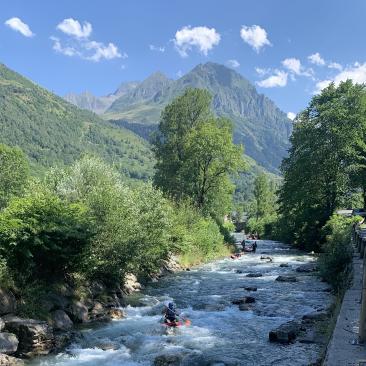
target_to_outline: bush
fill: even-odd
[[[77,267],[79,257],[92,235],[91,229],[93,226],[85,206],[79,203],[66,203],[52,193],[41,187],[20,198],[13,198],[9,203],[8,207],[0,213],[0,254],[6,261],[11,271],[21,276],[15,276],[16,280],[34,278],[51,279]]]
[[[353,217],[349,218],[338,215],[333,215],[322,229],[322,234],[325,238],[325,242],[322,247],[323,253],[321,254],[319,259],[320,273],[323,279],[329,283],[335,291],[339,291],[346,287],[349,276],[352,261],[353,249],[351,243],[352,224],[360,221],[361,217]]]

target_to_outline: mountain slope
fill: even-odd
[[[113,125],[101,119],[91,112],[79,109],[9,69],[4,65],[0,64],[0,142],[8,145],[19,146],[28,156],[34,170],[39,172],[45,168],[56,164],[61,165],[69,164],[86,153],[98,156],[115,165],[122,172],[128,176],[135,178],[146,178],[152,175],[153,159],[148,143],[130,131]]]
[[[107,110],[115,100],[124,95],[132,90],[137,87],[138,83],[136,82],[128,82],[126,83],[122,83],[115,92],[106,96],[98,97],[87,91],[80,94],[70,93],[64,96],[64,99],[82,109],[90,110],[97,114],[101,114]]]
[[[259,94],[251,83],[233,70],[221,65],[212,63],[196,66],[192,71],[175,81],[164,78],[160,75],[156,84],[152,85],[155,81],[154,75],[138,86],[135,90],[127,93],[113,102],[106,112],[103,117],[109,119],[149,124],[157,123],[162,109],[175,97],[183,93],[185,89],[189,87],[206,89],[210,91],[213,97],[212,108],[217,115],[229,118],[233,121],[235,128],[234,136],[235,142],[244,144],[246,154],[253,158],[261,165],[273,172],[278,172],[278,168],[289,147],[288,139],[292,129],[292,123],[283,112],[279,110],[273,102],[263,95]],[[148,81],[150,93],[139,92],[136,97],[137,90],[144,90],[144,84]]]

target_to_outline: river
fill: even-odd
[[[305,344],[297,342],[291,345],[281,345],[268,342],[268,331],[288,321],[329,306],[332,300],[331,295],[324,290],[328,286],[315,277],[294,272],[297,266],[314,260],[312,256],[305,255],[277,242],[269,241],[258,241],[257,253],[243,255],[240,259],[234,260],[227,258],[197,267],[191,270],[170,275],[148,286],[139,297],[140,306],[129,306],[125,308],[126,318],[103,325],[82,330],[82,337],[71,345],[62,353],[41,358],[28,363],[33,366],[94,366],[98,365],[111,366],[144,366],[153,365],[156,357],[163,354],[170,355],[188,354],[184,365],[212,365],[219,366],[250,365],[257,366],[264,365],[303,366],[308,365],[318,359],[321,348],[316,344]],[[173,300],[182,313],[192,321],[191,326],[176,328],[172,334],[160,324],[162,303],[167,300]],[[251,311],[240,311],[231,301],[246,295],[254,296],[256,300]],[[277,275],[286,275],[295,273],[299,280],[295,283],[283,283],[275,281]],[[270,255],[274,260],[270,263],[260,259],[261,255]],[[249,278],[245,275],[256,272],[263,273],[262,277]],[[246,292],[244,286],[254,286],[259,289],[255,292]],[[290,267],[280,267],[280,263],[288,263]]]

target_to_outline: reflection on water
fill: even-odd
[[[224,259],[191,270],[166,277],[147,288],[139,301],[143,307],[126,307],[127,318],[112,322],[105,326],[83,331],[82,336],[63,353],[32,361],[29,365],[38,366],[65,365],[76,366],[115,365],[136,366],[153,365],[154,359],[161,354],[188,355],[184,364],[191,365],[284,365],[288,366],[307,365],[316,360],[320,350],[318,345],[297,343],[287,346],[268,343],[268,331],[285,322],[329,305],[331,298],[327,292],[321,291],[327,286],[313,276],[300,276],[297,283],[276,283],[275,278],[279,275],[293,274],[296,267],[314,258],[301,254],[277,242],[259,240],[257,254],[247,254],[236,260]],[[191,327],[182,327],[169,334],[160,322],[161,318],[162,303],[168,299],[173,299],[178,308],[192,321]],[[256,297],[256,302],[251,311],[239,311],[238,307],[231,304],[232,300],[249,294],[242,287],[254,286],[259,289],[249,295]],[[249,278],[245,275],[255,272],[263,273],[262,277]],[[274,262],[259,259],[263,254],[272,256]],[[280,263],[288,263],[290,267],[280,267]]]

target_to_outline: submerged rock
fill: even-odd
[[[183,358],[183,355],[177,354],[166,354],[158,356],[154,359],[154,361],[153,365],[156,366],[180,366]]]
[[[251,296],[246,296],[240,299],[237,299],[232,301],[232,304],[236,305],[245,304],[253,303],[255,302],[255,298]]]
[[[8,354],[12,354],[16,352],[18,347],[19,342],[15,334],[9,333],[0,333],[0,353]]]
[[[252,278],[258,277],[262,277],[264,275],[261,273],[255,272],[257,273],[249,273],[245,276],[247,277]]]
[[[298,282],[297,278],[294,276],[278,276],[276,279],[276,281],[281,282]]]
[[[244,289],[247,291],[253,291],[253,292],[257,291],[257,287],[251,286],[253,287],[245,287]]]
[[[296,272],[301,273],[309,273],[314,272],[318,270],[318,267],[316,263],[307,263],[302,265],[300,265],[297,269],[296,267]]]
[[[291,321],[281,325],[277,328],[269,332],[269,341],[272,342],[276,342],[284,344],[288,344],[294,342],[296,338],[300,331],[301,327],[299,323],[295,321]]]
[[[284,268],[290,267],[291,266],[287,263],[281,263],[279,267]]]

